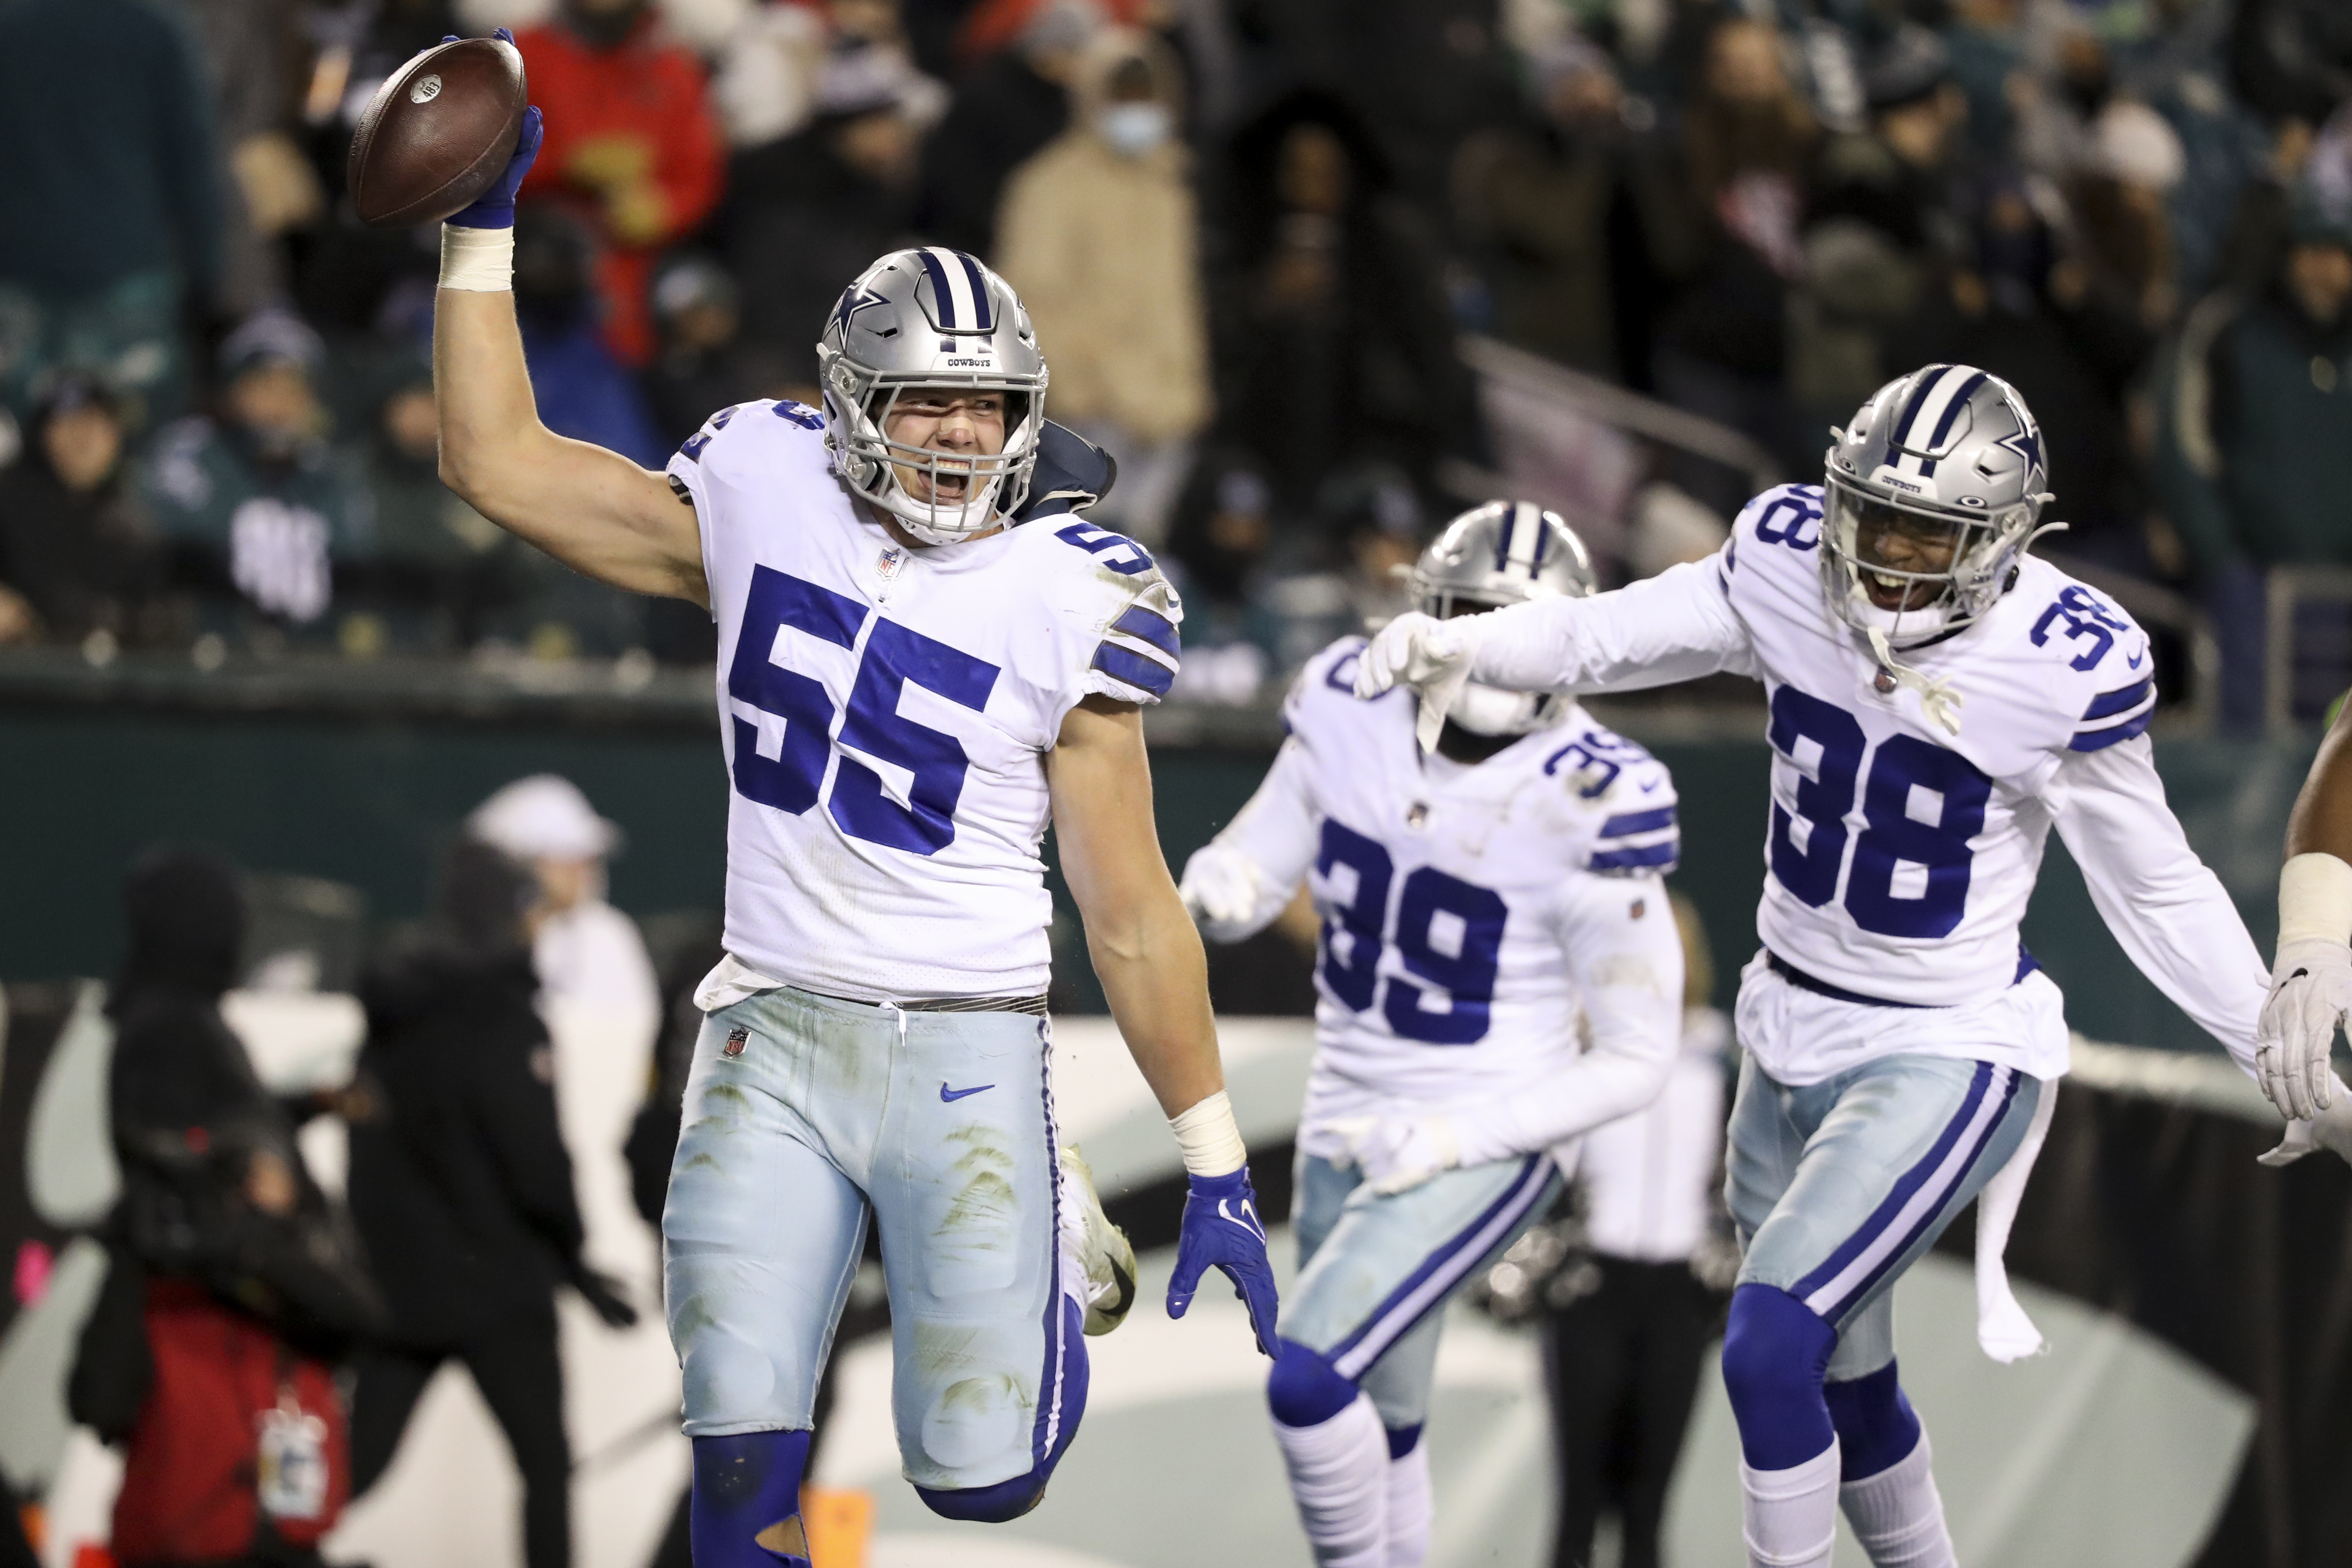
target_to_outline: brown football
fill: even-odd
[[[523,60],[514,46],[493,38],[471,38],[441,45],[415,57],[382,85],[360,119],[350,153],[348,186],[360,220],[373,226],[400,226],[438,222],[470,204],[500,175],[516,148],[528,100]]]

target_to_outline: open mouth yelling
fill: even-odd
[[[1879,610],[1892,612],[1923,609],[1932,603],[1939,591],[1935,584],[1885,574],[1864,567],[1860,573],[1861,583],[1871,604]]]

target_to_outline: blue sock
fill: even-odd
[[[1409,1455],[1416,1446],[1423,1429],[1423,1423],[1402,1428],[1386,1428],[1389,1453],[1391,1461],[1401,1460]]]
[[[1837,1342],[1836,1330],[1795,1298],[1775,1287],[1748,1283],[1734,1292],[1722,1355],[1722,1370],[1748,1465],[1759,1471],[1792,1468],[1826,1452],[1837,1436],[1823,1393],[1827,1364]]]
[[[1876,1475],[1906,1458],[1917,1446],[1922,1427],[1899,1384],[1896,1365],[1891,1361],[1885,1367],[1858,1379],[1826,1384],[1824,1397],[1840,1442],[1842,1479],[1852,1483]]]
[[[755,1538],[772,1526],[797,1517],[812,1433],[807,1430],[779,1430],[692,1438],[694,1477],[690,1514],[691,1547],[695,1568],[778,1568],[779,1563],[807,1568],[806,1553],[789,1554],[760,1545]]]
[[[1268,1406],[1276,1420],[1292,1428],[1317,1426],[1346,1409],[1358,1397],[1358,1384],[1339,1373],[1324,1355],[1287,1339],[1278,1339],[1276,1361],[1267,1385]]]

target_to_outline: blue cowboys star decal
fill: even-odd
[[[2043,472],[2038,429],[2029,423],[2025,427],[1998,441],[1996,445],[2015,452],[2025,465],[2027,472],[2026,487],[2029,491],[2040,489],[2042,480],[2038,477]]]
[[[862,310],[887,304],[887,299],[877,291],[854,287],[845,291],[837,306],[835,318],[835,322],[845,336],[849,329],[856,314]]]

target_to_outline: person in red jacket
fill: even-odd
[[[721,191],[725,153],[722,135],[707,101],[702,67],[689,52],[659,38],[647,0],[564,0],[556,20],[518,35],[534,100],[546,110],[547,138],[520,195],[563,201],[591,223],[603,248],[596,273],[606,342],[617,357],[633,368],[648,363],[656,345],[647,301],[652,265],[658,251],[696,227],[716,205]]]

